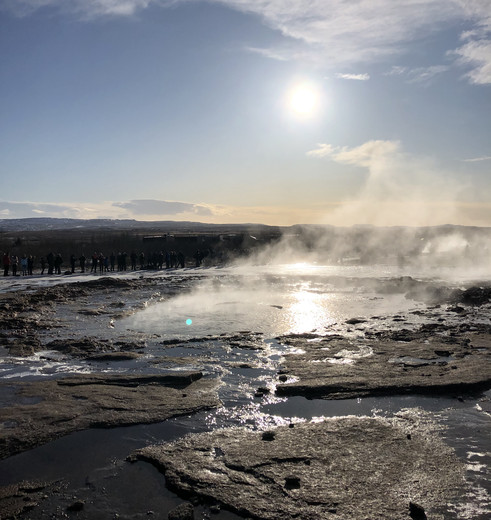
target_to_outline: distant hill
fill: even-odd
[[[217,233],[238,232],[281,231],[279,227],[256,224],[207,224],[198,222],[178,221],[140,221],[129,219],[92,219],[48,218],[22,218],[20,219],[0,219],[0,233],[36,231],[63,230],[75,229],[80,230],[106,230],[110,231],[153,230],[170,233],[174,232],[181,233]]]

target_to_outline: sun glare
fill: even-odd
[[[294,87],[290,92],[288,98],[288,102],[290,110],[299,115],[304,116],[310,116],[314,114],[319,103],[319,95],[316,88],[308,84],[301,84]]]

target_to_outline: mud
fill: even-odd
[[[301,518],[305,520],[334,519],[346,520],[372,518],[394,520],[408,520],[411,511],[419,511],[420,515],[428,513],[433,519],[444,518],[441,512],[451,498],[464,491],[464,468],[450,449],[415,416],[408,413],[393,419],[344,417],[317,423],[296,424],[265,432],[252,432],[234,428],[190,436],[172,443],[144,448],[134,453],[131,460],[148,460],[164,473],[167,485],[184,497],[197,497],[210,503],[216,503],[245,517],[268,520]]]

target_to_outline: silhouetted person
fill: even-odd
[[[131,264],[131,268],[132,270],[136,270],[137,268],[137,255],[135,251],[132,251],[130,255]]]
[[[27,260],[28,264],[28,273],[29,275],[33,275],[34,259],[35,258],[31,255],[30,254]]]
[[[17,276],[18,261],[18,257],[16,255],[12,255],[11,260],[12,275],[15,276]]]
[[[112,252],[109,258],[110,264],[110,270],[112,271],[116,270],[115,269],[116,256],[114,252]]]
[[[58,253],[54,259],[54,265],[56,274],[61,274],[61,265],[63,264],[63,260],[60,253]]]
[[[199,249],[195,252],[194,256],[196,264],[195,263],[196,267],[200,267],[202,262],[203,256],[203,255]]]
[[[93,273],[91,272],[97,273],[98,256],[97,252],[94,252],[91,258],[92,260],[91,271],[89,272]]]
[[[41,274],[44,274],[44,272],[46,268],[46,259],[45,257],[41,257],[40,261],[41,269]]]
[[[84,254],[83,254],[79,257],[79,261],[81,272],[82,273],[84,273],[85,272],[86,258]]]
[[[54,273],[54,255],[51,251],[47,256],[48,272],[50,275]]]
[[[104,262],[105,258],[103,254],[104,253],[100,253],[98,259],[99,273],[102,274],[104,273]]]
[[[22,276],[27,276],[28,269],[27,262],[27,256],[25,255],[24,254],[21,258],[20,262],[21,268],[21,272]]]
[[[73,253],[70,257],[71,270],[72,274],[75,272],[76,258],[74,254]]]
[[[180,250],[177,254],[177,258],[178,266],[180,266],[182,268],[186,267],[185,266],[185,257],[184,255]]]
[[[9,274],[10,267],[11,263],[10,257],[8,252],[6,252],[3,256],[3,262],[4,276],[8,276]]]

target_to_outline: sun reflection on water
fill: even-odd
[[[335,322],[326,305],[326,295],[311,292],[304,289],[297,292],[292,295],[293,300],[287,310],[290,333],[301,333],[313,331],[321,332],[327,326]]]

